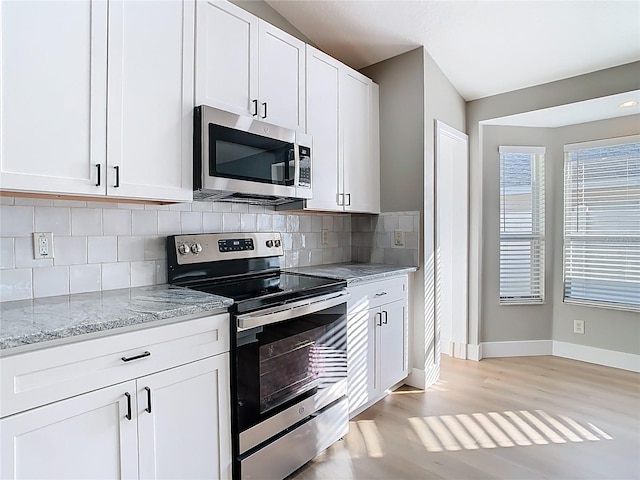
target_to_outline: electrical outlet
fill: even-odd
[[[329,232],[327,229],[323,229],[321,232],[321,241],[322,245],[328,245],[329,243]]]
[[[583,320],[574,320],[574,333],[579,334],[584,334],[585,332],[585,321]]]
[[[394,246],[404,246],[405,244],[405,238],[404,231],[400,230],[395,230],[394,235]]]
[[[50,258],[54,258],[53,245],[53,236],[52,232],[33,232],[34,259]]]

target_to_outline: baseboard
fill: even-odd
[[[410,373],[408,377],[406,378],[404,383],[410,386],[420,389],[424,390],[426,387],[426,375],[424,370],[422,369],[413,368]]]
[[[551,340],[537,340],[535,341],[514,341],[492,342],[483,342],[481,345],[481,358],[511,357],[520,356],[553,355],[553,346]]]
[[[632,354],[576,344],[565,342],[553,341],[552,355],[567,358],[631,371],[636,372],[640,372],[640,355]]]
[[[476,361],[480,361],[483,357],[482,356],[482,345],[480,344],[476,345],[472,344],[468,344],[467,347],[467,358],[470,360]]]

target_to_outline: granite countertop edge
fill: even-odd
[[[400,266],[372,263],[365,263],[348,262],[344,263],[340,263],[301,267],[286,269],[288,272],[314,275],[337,279],[346,281],[348,286],[355,284],[395,277],[400,275],[417,271],[419,267],[413,266]]]
[[[119,334],[118,329],[146,325],[153,326],[153,322],[175,318],[178,322],[181,318],[200,314],[224,312],[233,303],[232,299],[167,285],[159,285],[151,287],[144,287],[16,301],[0,303],[0,354],[5,355],[51,346],[62,340],[79,341],[85,336],[92,334]]]

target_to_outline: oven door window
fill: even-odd
[[[240,432],[294,404],[346,378],[347,371],[346,356],[346,303],[318,312],[291,320],[238,333],[236,354],[237,358],[238,414]]]
[[[294,144],[214,124],[209,124],[209,167],[211,176],[252,181],[277,185],[294,186],[295,167]]]

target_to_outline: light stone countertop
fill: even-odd
[[[294,268],[285,270],[290,272],[321,276],[330,278],[346,280],[348,285],[364,282],[388,278],[417,271],[417,267],[407,267],[379,264],[349,262],[351,263],[343,263],[320,265]]]
[[[119,328],[145,324],[155,321],[198,314],[217,313],[224,311],[233,303],[231,299],[165,284],[161,285],[33,299],[0,303],[0,353],[5,354],[18,353],[18,346],[22,352],[27,347],[39,348],[51,345],[41,343],[55,340],[71,340],[77,336],[107,331]]]

